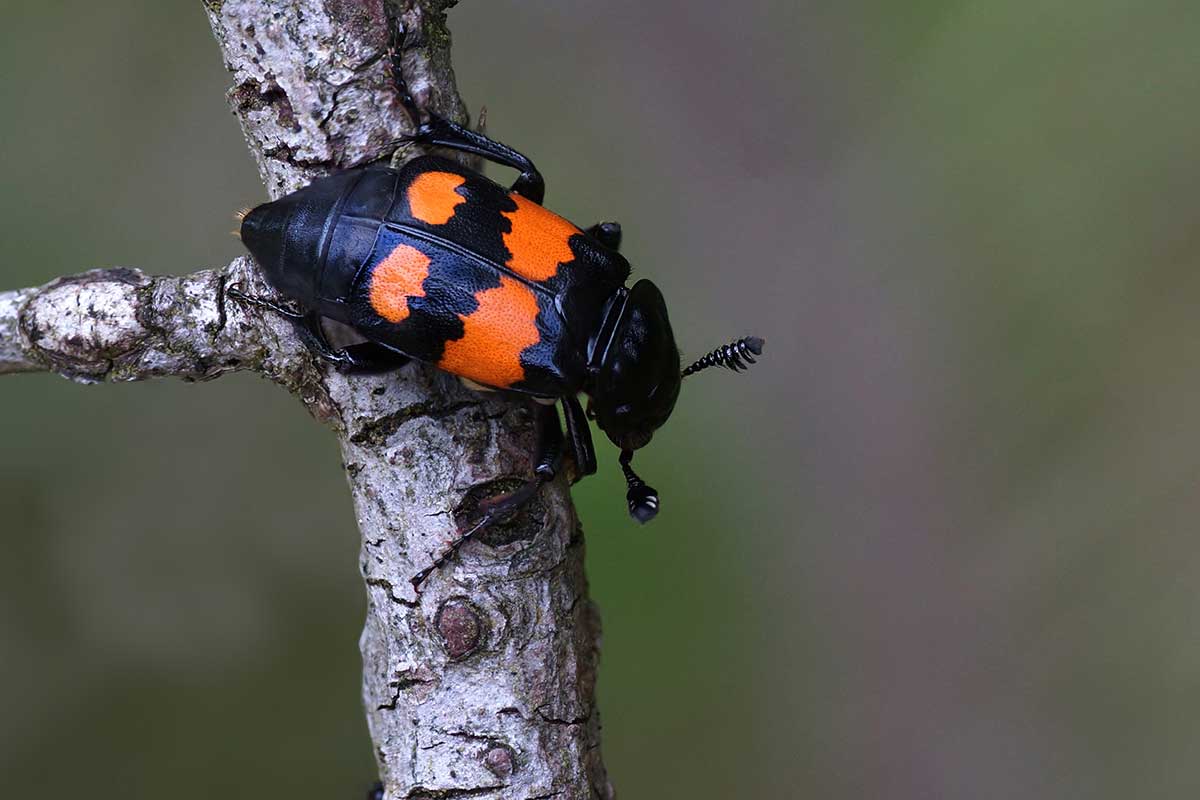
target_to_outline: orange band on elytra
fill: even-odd
[[[446,342],[438,368],[496,388],[507,388],[526,377],[519,356],[523,350],[539,341],[540,337],[536,324],[538,309],[535,295],[529,287],[507,276],[500,276],[500,287],[483,290],[477,294],[478,308],[463,319],[465,334],[459,339]]]
[[[411,216],[420,221],[433,225],[445,224],[453,217],[457,206],[466,202],[465,198],[457,193],[456,189],[465,183],[465,178],[459,175],[447,172],[432,171],[422,173],[413,180],[406,193]]]
[[[431,259],[423,252],[407,244],[398,244],[392,252],[376,266],[372,274],[370,286],[370,302],[373,309],[379,316],[393,323],[399,323],[409,316],[408,298],[424,296],[422,284],[428,276]]]
[[[543,281],[555,276],[560,264],[571,261],[574,257],[568,242],[571,236],[580,232],[573,224],[525,198],[512,193],[509,197],[517,203],[517,210],[503,213],[511,222],[511,231],[503,236],[505,245],[511,254],[507,264],[514,272],[530,280]]]

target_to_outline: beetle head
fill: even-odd
[[[714,350],[681,372],[679,354],[661,293],[650,280],[640,280],[626,293],[618,292],[614,297],[592,352],[592,362],[595,369],[589,407],[599,426],[621,450],[620,464],[628,486],[627,499],[629,514],[639,522],[646,522],[657,514],[660,502],[657,492],[641,480],[631,467],[633,451],[646,445],[671,414],[679,394],[683,378],[710,367],[721,366],[737,371],[745,369],[763,350],[763,339],[756,337],[746,337]]]
[[[625,298],[614,329],[605,351],[600,356],[592,392],[593,408],[598,425],[621,450],[635,450],[647,445],[655,431],[665,423],[674,408],[681,385],[679,354],[661,293],[651,281],[642,279],[634,285]]]

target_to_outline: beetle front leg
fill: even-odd
[[[415,591],[420,591],[420,586],[429,575],[453,556],[464,544],[481,531],[517,512],[536,495],[542,484],[553,480],[561,466],[564,448],[564,438],[555,405],[537,404],[538,437],[534,459],[534,476],[515,491],[479,502],[477,511],[481,514],[475,522],[464,530],[460,528],[457,535],[430,565],[410,579]]]
[[[575,482],[585,476],[593,474],[597,471],[597,463],[591,431],[585,414],[577,398],[572,396],[562,398],[563,409],[566,425],[568,454],[576,464]]]

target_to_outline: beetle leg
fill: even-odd
[[[598,241],[606,247],[614,251],[619,251],[622,237],[622,232],[620,224],[615,222],[600,222],[587,229],[585,233]]]
[[[374,374],[392,371],[405,365],[412,360],[409,356],[372,341],[363,341],[331,352],[332,358],[328,358],[323,352],[321,355],[334,363],[339,371],[346,374]]]
[[[513,149],[482,134],[466,128],[427,110],[424,115],[427,119],[422,123],[422,112],[411,92],[403,72],[401,53],[403,49],[403,42],[393,42],[390,53],[391,70],[401,104],[405,109],[415,129],[413,134],[404,136],[392,143],[396,147],[409,142],[446,148],[479,155],[488,160],[517,170],[520,174],[510,190],[540,205],[544,201],[545,186],[543,177],[528,157]]]
[[[267,309],[294,322],[299,323],[303,321],[306,315],[304,312],[298,311],[262,297],[247,295],[241,289],[240,284],[235,283],[226,288],[226,295],[239,302]]]
[[[226,294],[236,301],[268,310],[292,322],[307,346],[323,358],[339,364],[340,358],[328,342],[320,325],[320,316],[312,312],[304,312],[295,310],[271,300],[262,297],[247,295],[236,284],[226,289]]]
[[[548,482],[553,480],[561,466],[564,450],[564,437],[556,405],[537,403],[536,408],[538,432],[536,449],[534,455],[534,473],[539,482]]]
[[[567,449],[576,466],[575,480],[596,473],[597,464],[590,427],[578,399],[573,396],[562,398],[567,435]]]
[[[389,62],[394,86],[397,90],[400,102],[410,119],[415,130],[421,127],[421,111],[411,92],[403,72],[402,55],[405,46],[404,41],[405,36],[402,28],[395,26],[392,32],[392,39],[388,52]]]
[[[400,138],[396,144],[408,142],[442,147],[478,155],[497,164],[515,169],[521,173],[510,188],[511,191],[540,205],[544,201],[545,188],[544,179],[531,160],[520,152],[432,113],[427,113],[428,121],[420,125],[414,134]]]
[[[320,322],[320,317],[314,312],[303,313],[264,298],[248,295],[235,285],[226,289],[227,295],[240,302],[264,308],[293,322],[307,346],[323,359],[335,365],[338,370],[350,374],[366,374],[392,371],[410,362],[410,357],[375,342],[365,341],[336,350],[329,343]]]
[[[310,348],[322,359],[334,365],[338,371],[347,374],[372,374],[386,372],[402,367],[412,359],[408,356],[372,341],[363,341],[340,348],[334,348],[329,342],[321,323],[320,315],[311,311],[296,323],[302,337]]]
[[[538,438],[534,461],[534,476],[515,491],[479,502],[477,511],[481,514],[475,522],[465,529],[460,528],[458,534],[434,560],[431,564],[410,579],[415,591],[420,591],[420,586],[429,575],[453,556],[464,544],[481,531],[517,512],[536,495],[541,485],[552,480],[561,466],[564,447],[563,433],[555,406],[538,404],[537,411]]]

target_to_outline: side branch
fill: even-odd
[[[300,393],[311,407],[322,405],[318,393],[301,391],[317,384],[311,363],[287,323],[244,310],[227,296],[226,288],[236,283],[259,285],[250,260],[240,257],[221,270],[206,270],[183,276],[150,276],[131,268],[100,269],[60,278],[42,286],[0,293],[0,374],[49,371],[82,383],[137,380],[168,375],[190,380],[208,380],[237,369],[259,372]]]

